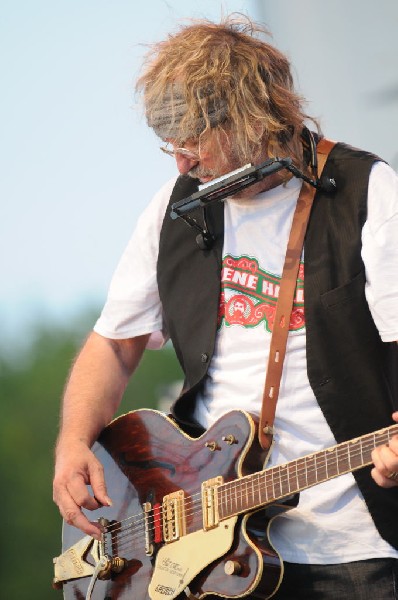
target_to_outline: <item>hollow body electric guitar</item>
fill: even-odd
[[[266,536],[271,519],[296,504],[299,491],[370,464],[372,450],[398,433],[398,424],[275,467],[262,470],[265,455],[257,443],[257,423],[247,412],[237,410],[227,413],[199,438],[192,438],[181,431],[173,421],[159,412],[143,409],[116,418],[102,433],[93,450],[103,465],[113,505],[87,514],[90,519],[99,519],[106,531],[99,542],[64,523],[62,554],[54,559],[54,586],[63,588],[64,600],[167,600],[189,598],[239,598],[249,594],[262,599],[271,597],[279,587],[283,572],[283,563]]]

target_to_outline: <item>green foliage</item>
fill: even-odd
[[[74,357],[86,332],[91,328],[86,317],[69,330],[42,325],[38,327],[28,348],[18,359],[12,358],[0,349],[0,400],[2,411],[0,422],[0,477],[2,484],[3,525],[0,540],[0,571],[2,582],[2,597],[21,600],[36,598],[54,600],[62,598],[62,593],[53,590],[51,584],[53,573],[52,558],[61,552],[61,518],[52,500],[53,449],[57,433],[60,402],[65,381]],[[144,406],[155,407],[163,386],[170,384],[181,379],[181,373],[171,348],[167,347],[161,351],[147,351],[135,377],[129,385],[120,412],[124,412]]]

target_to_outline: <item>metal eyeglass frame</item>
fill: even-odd
[[[178,147],[174,149],[169,148],[168,145],[170,144],[167,144],[163,146],[160,146],[160,150],[166,154],[175,158],[176,154],[180,154],[186,158],[190,160],[199,161],[200,157],[198,153],[193,152],[181,147]]]

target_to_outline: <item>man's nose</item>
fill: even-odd
[[[175,158],[178,170],[183,175],[188,173],[193,167],[197,165],[199,161],[195,159],[191,159],[177,152],[175,154]]]

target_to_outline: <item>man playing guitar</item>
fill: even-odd
[[[203,21],[186,25],[150,50],[137,86],[142,93],[148,124],[162,141],[162,150],[174,157],[180,175],[165,184],[145,210],[115,272],[104,309],[75,362],[66,387],[56,454],[54,497],[66,524],[99,541],[97,558],[102,555],[107,524],[89,518],[90,511],[110,510],[116,491],[105,477],[101,456],[91,450],[103,430],[101,445],[114,457],[114,440],[132,430],[141,444],[123,448],[123,460],[116,460],[124,477],[136,469],[147,430],[152,453],[145,463],[156,480],[139,489],[144,531],[143,559],[127,562],[132,582],[145,562],[147,589],[139,594],[125,577],[122,587],[107,587],[106,597],[149,599],[184,597],[271,597],[282,600],[398,598],[398,435],[378,435],[358,464],[352,451],[361,439],[398,421],[397,405],[398,273],[398,177],[379,157],[341,143],[334,144],[322,172],[333,187],[323,185],[317,167],[317,145],[323,138],[315,122],[304,113],[302,99],[294,90],[289,62],[284,55],[268,43],[261,28],[248,20],[229,17],[219,24]],[[225,479],[235,480],[248,474],[235,453],[241,450],[247,459],[257,453],[255,472],[262,469],[263,454],[255,445],[251,425],[241,424],[242,409],[254,417],[260,413],[269,350],[288,239],[297,199],[306,181],[316,188],[298,274],[274,425],[274,442],[266,465],[277,478],[284,469],[288,477],[273,483],[272,500],[300,490],[298,505],[269,522],[258,512],[239,537],[228,537],[237,516],[268,502],[246,486],[244,506],[216,509],[215,499],[223,498]],[[170,338],[186,376],[183,389],[163,427],[147,413],[107,427],[146,348],[160,348]],[[210,205],[196,207],[187,217],[170,218],[173,207],[205,185],[248,165],[272,164],[278,158],[288,159],[297,171],[282,168]],[[267,592],[260,583],[260,566],[250,585],[243,586],[250,559],[223,561],[225,583],[208,588],[200,569],[219,569],[221,559],[233,546],[235,554],[254,528],[260,538],[268,533],[272,546],[258,544],[270,563],[283,560],[280,576]],[[185,464],[190,474],[181,491],[165,487],[163,513],[149,497],[153,485],[159,495],[169,473]],[[192,481],[204,469],[208,483],[197,480],[204,518],[194,533],[189,533]],[[315,482],[302,481],[298,472],[302,457],[323,471]],[[186,559],[199,565],[189,581],[181,568]],[[162,571],[180,579],[181,584],[164,583]],[[330,474],[329,453],[336,452],[337,470]],[[234,463],[234,474],[219,462],[225,455]],[[177,520],[173,515],[187,496],[190,500]],[[69,598],[95,593],[95,580],[89,592],[72,591]],[[220,437],[202,437],[212,426]],[[118,582],[116,559],[110,581]],[[207,460],[215,460],[216,468],[206,471]],[[344,449],[344,462],[339,468],[339,451]]]

